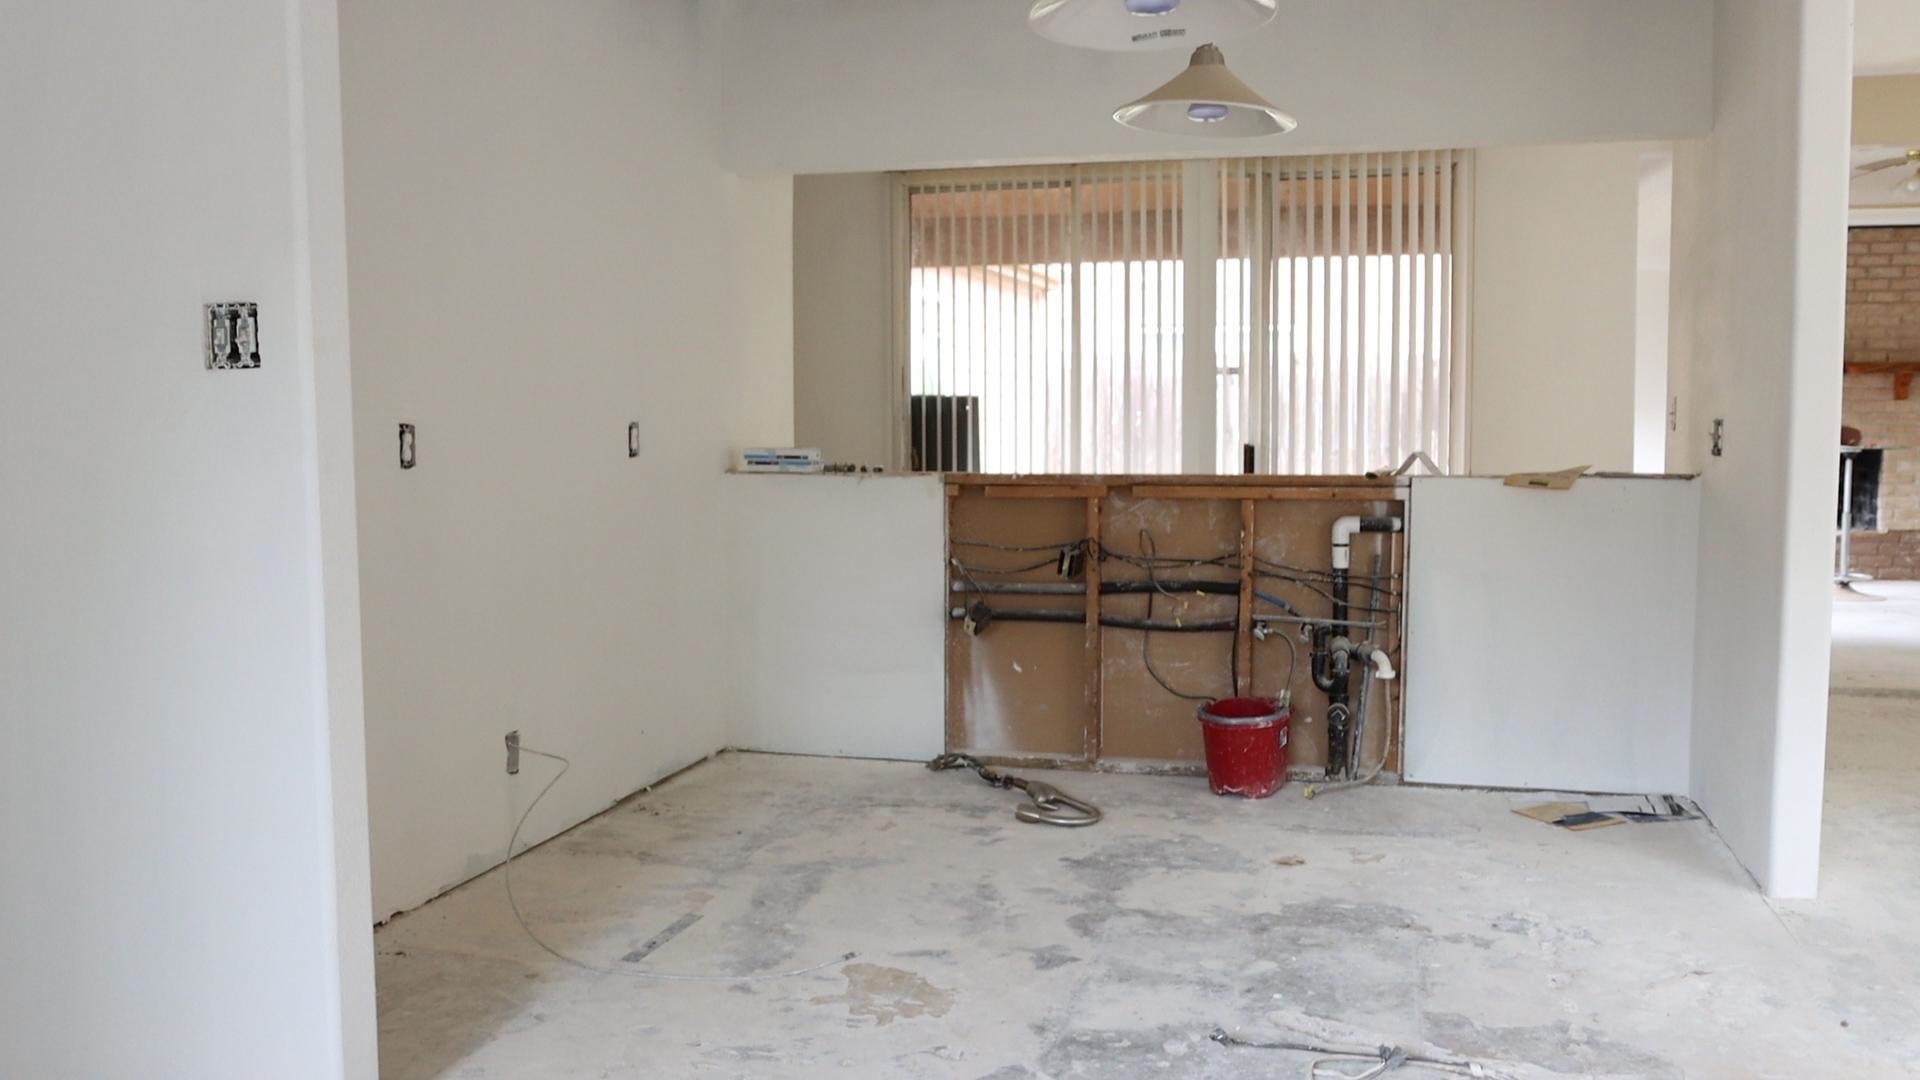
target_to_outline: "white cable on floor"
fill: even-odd
[[[1306,1040],[1256,1041],[1241,1038],[1216,1027],[1209,1037],[1214,1042],[1230,1047],[1279,1050],[1320,1055],[1308,1063],[1308,1080],[1372,1080],[1402,1068],[1431,1070],[1475,1078],[1500,1078],[1506,1075],[1474,1061],[1438,1058],[1410,1053],[1396,1046],[1382,1046],[1369,1050],[1328,1045]],[[1334,1067],[1344,1062],[1367,1063],[1369,1067],[1356,1074]]]
[[[609,968],[588,963],[563,953],[545,941],[531,928],[514,895],[511,871],[521,830],[535,808],[571,767],[570,759],[521,745],[520,752],[560,762],[561,768],[541,789],[523,812],[510,835],[506,859],[502,867],[508,901],[515,919],[528,938],[548,954],[569,965],[600,974],[673,981],[724,983],[781,979],[804,975],[850,961],[857,956],[857,952],[848,952],[836,958],[806,967],[787,971],[736,975],[660,972],[637,968]]]

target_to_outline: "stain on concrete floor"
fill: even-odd
[[[814,1005],[845,1004],[849,1016],[870,1018],[879,1026],[884,1026],[898,1019],[944,1016],[952,1006],[952,995],[912,971],[876,964],[855,962],[846,964],[841,970],[848,983],[844,994],[812,998]]]

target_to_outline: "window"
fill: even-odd
[[[1181,168],[1177,164],[1045,169],[1019,173],[954,174],[909,185],[908,379],[910,459],[920,467],[985,472],[1173,472],[1179,470],[1182,299]]]
[[[1445,467],[1453,455],[1455,337],[1453,236],[1456,154],[1442,152],[964,171],[904,177],[904,365],[898,389],[899,458],[912,468],[1000,473],[1240,472],[1247,453],[1260,473],[1351,474],[1393,465],[1420,449]],[[1187,320],[1209,314],[1212,333],[1185,334]]]

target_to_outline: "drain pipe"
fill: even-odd
[[[1365,744],[1365,735],[1370,715],[1371,688],[1376,680],[1384,682],[1393,679],[1397,675],[1385,650],[1369,644],[1354,646],[1354,656],[1360,661],[1361,679],[1356,698],[1356,715],[1349,754],[1357,769]],[[1383,749],[1380,758],[1367,774],[1329,783],[1306,786],[1305,795],[1310,799],[1322,794],[1371,784],[1383,771],[1389,749]]]
[[[1332,777],[1350,775],[1353,764],[1347,751],[1352,716],[1349,702],[1350,658],[1356,647],[1347,637],[1336,637],[1333,625],[1316,628],[1313,635],[1312,672],[1315,685],[1329,696],[1327,776]],[[1349,619],[1351,542],[1355,535],[1363,533],[1398,533],[1404,528],[1401,518],[1348,515],[1336,519],[1331,529],[1332,619],[1334,624],[1345,623]]]

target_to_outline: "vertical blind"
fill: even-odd
[[[1182,188],[1179,165],[1135,164],[958,173],[932,177],[909,184],[908,358],[905,457],[913,468],[1005,473],[1179,471],[1180,412]]]
[[[914,174],[903,179],[905,341],[896,392],[897,463],[907,468],[1000,473],[1240,472],[1247,445],[1261,473],[1350,474],[1391,465],[1419,449],[1447,468],[1452,443],[1454,173],[1459,156],[1445,151],[1207,162],[1198,166],[1151,163]],[[1190,286],[1202,305],[1212,296],[1212,334],[1185,335]]]
[[[1302,474],[1356,474],[1395,465],[1420,450],[1447,469],[1452,447],[1454,155],[1445,151],[1222,161],[1220,165],[1222,239],[1217,294],[1221,426],[1219,471],[1239,471],[1243,445],[1253,445],[1257,472]]]

